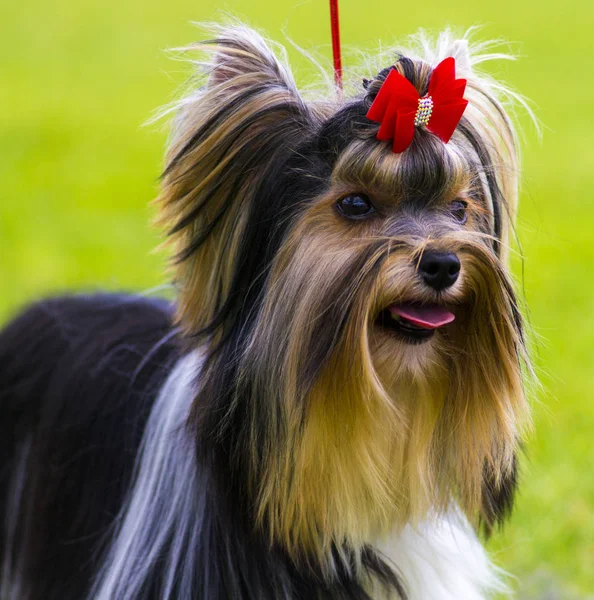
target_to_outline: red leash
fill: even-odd
[[[342,71],[341,54],[338,7],[338,0],[330,0],[330,14],[331,22],[332,40],[333,58],[335,83],[339,90],[342,90]]]

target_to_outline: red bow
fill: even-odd
[[[370,120],[381,123],[376,139],[383,141],[393,139],[393,152],[398,153],[403,152],[412,142],[416,126],[424,125],[433,133],[447,143],[453,134],[461,118],[468,103],[463,97],[467,81],[463,79],[455,79],[455,58],[448,57],[436,66],[431,76],[427,96],[421,98],[412,83],[393,68],[382,85],[366,116]]]

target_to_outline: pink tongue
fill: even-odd
[[[419,327],[429,329],[435,329],[452,322],[455,320],[455,315],[444,308],[436,305],[428,306],[412,305],[408,303],[403,305],[394,305],[389,307],[390,312],[408,320],[413,324]]]

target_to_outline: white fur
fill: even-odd
[[[502,579],[504,572],[492,564],[473,530],[465,518],[457,510],[452,510],[448,515],[439,517],[435,516],[429,518],[417,527],[407,526],[401,532],[378,547],[396,566],[403,579],[410,600],[483,600],[508,591]]]
[[[191,548],[196,546],[193,541],[200,532],[200,496],[195,494],[197,478],[193,448],[182,433],[194,395],[194,383],[200,370],[200,356],[191,353],[177,363],[159,394],[151,413],[142,442],[134,484],[127,501],[118,518],[117,531],[103,566],[89,596],[89,600],[133,599],[142,597],[142,588],[158,560],[165,560],[165,573],[161,586],[161,597],[168,599],[175,584],[184,597],[191,598],[192,577],[198,565],[193,565]],[[173,580],[181,572],[180,580]]]

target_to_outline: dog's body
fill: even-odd
[[[2,489],[9,491],[2,499],[5,518],[2,563],[1,600],[45,599],[75,600],[87,597],[101,555],[112,543],[110,535],[123,504],[127,533],[120,533],[107,566],[104,583],[90,597],[105,600],[119,598],[315,598],[319,591],[324,598],[356,597],[357,583],[345,574],[332,590],[297,574],[286,558],[259,547],[238,527],[218,522],[217,497],[207,498],[212,487],[205,472],[196,471],[187,448],[178,446],[186,435],[182,427],[193,397],[192,390],[202,359],[199,353],[182,353],[180,336],[171,331],[173,309],[167,302],[129,296],[99,296],[50,300],[30,308],[0,336],[0,374],[5,385],[0,395],[4,412],[10,407],[9,418],[2,417],[3,462],[14,467],[3,471]],[[377,548],[395,563],[411,600],[476,600],[501,587],[481,545],[461,514],[431,516],[417,528],[409,528],[377,543]],[[138,479],[132,492],[127,493],[144,430],[146,439]],[[171,558],[177,568],[169,574],[168,596],[160,588],[164,562]],[[128,594],[140,572],[148,578],[136,595]],[[177,535],[179,547],[169,546]],[[228,556],[237,557],[237,563],[228,562]]]
[[[448,145],[420,128],[410,149],[398,155],[373,137],[378,128],[364,116],[387,73],[366,84],[368,93],[342,104],[303,102],[285,68],[253,32],[240,28],[219,33],[206,87],[181,102],[158,206],[177,252],[177,304],[137,297],[103,296],[56,299],[34,305],[0,334],[0,442],[2,449],[1,600],[265,599],[276,600],[395,598],[414,600],[480,600],[503,587],[474,533],[481,522],[487,532],[509,513],[516,484],[516,449],[525,411],[522,377],[526,365],[521,319],[505,267],[506,244],[515,209],[515,157],[510,123],[489,86],[473,77],[464,44],[452,47],[469,75],[471,110]],[[427,63],[401,57],[395,66],[422,93],[432,72]]]
[[[107,542],[108,531],[125,498],[138,449],[156,392],[179,355],[179,350],[173,341],[154,347],[171,329],[171,310],[167,303],[108,296],[47,301],[33,307],[0,335],[1,417],[3,539],[0,595],[1,599],[49,598],[84,598],[97,564],[98,554]]]

